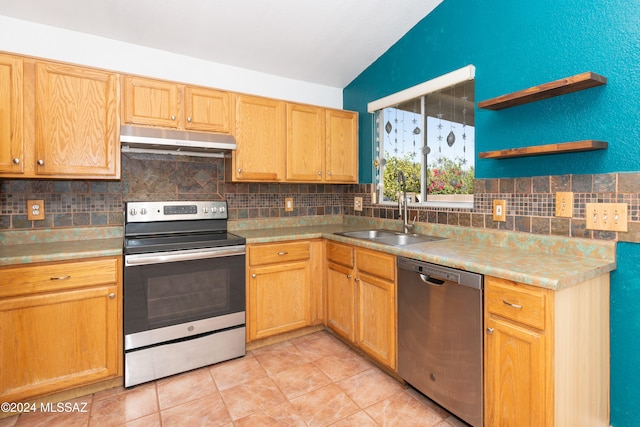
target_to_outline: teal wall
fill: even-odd
[[[482,100],[587,71],[592,71],[609,78],[605,86],[500,111],[476,110],[476,152],[585,139],[607,140],[610,148],[601,151],[500,160],[476,160],[477,178],[491,178],[640,171],[640,0],[540,0],[535,2],[520,0],[445,0],[440,5],[344,89],[344,108],[360,111],[360,179],[362,183],[372,182],[372,116],[366,112],[366,103],[469,64],[476,65],[476,101]],[[611,338],[611,423],[616,427],[640,425],[640,248],[638,244],[618,244],[618,270],[612,275]]]

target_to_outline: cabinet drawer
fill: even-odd
[[[354,252],[352,247],[341,244],[331,242],[327,242],[326,255],[328,260],[348,267],[354,267]]]
[[[301,260],[306,260],[310,258],[310,242],[306,241],[296,242],[259,245],[251,245],[249,248],[249,264],[252,266],[292,261]]]
[[[543,289],[516,283],[508,280],[487,277],[485,289],[485,303],[488,311],[494,314],[541,330],[545,330],[545,316],[548,302],[547,299],[548,291]]]
[[[358,271],[368,273],[381,278],[387,279],[391,281],[395,281],[395,269],[396,263],[395,256],[373,251],[358,249],[356,252],[356,263]]]
[[[88,260],[14,267],[6,267],[0,268],[0,297],[19,295],[103,284],[114,283],[118,281],[120,266],[119,258],[109,258]]]

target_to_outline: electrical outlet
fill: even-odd
[[[287,198],[285,198],[285,211],[289,212],[293,211],[294,204],[293,203],[293,198],[289,197]]]
[[[27,220],[45,220],[45,211],[44,200],[27,200]]]
[[[363,198],[361,197],[354,197],[354,211],[362,211],[363,209]]]
[[[555,216],[560,217],[573,218],[573,208],[574,196],[573,192],[556,192],[556,201]]]
[[[610,231],[618,231],[627,232],[627,203],[585,203],[586,209],[585,216],[587,229]]]
[[[499,222],[505,222],[506,220],[506,201],[504,200],[494,200],[493,203],[493,220]]]

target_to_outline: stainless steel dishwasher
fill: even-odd
[[[472,273],[406,258],[399,257],[397,261],[398,270],[398,374],[415,388],[472,426],[482,426],[483,411],[483,275]]]

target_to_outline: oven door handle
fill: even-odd
[[[245,254],[245,246],[243,245],[223,247],[188,250],[172,252],[154,253],[142,254],[124,255],[125,266],[138,266],[152,264],[205,259],[241,255]]]

